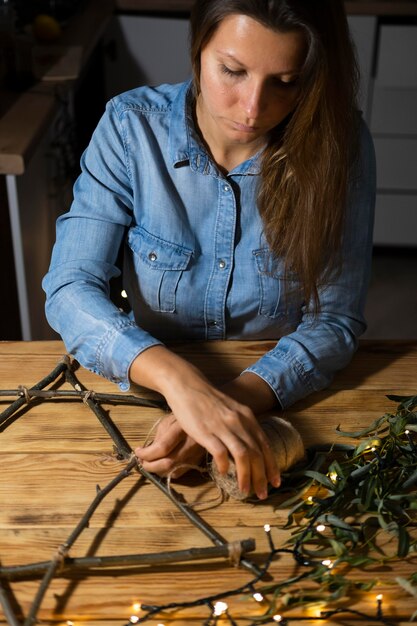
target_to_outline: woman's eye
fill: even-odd
[[[224,65],[222,65],[221,68],[222,73],[223,73],[229,76],[237,77],[241,76],[244,72],[243,70],[233,70],[228,67]]]

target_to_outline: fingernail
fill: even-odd
[[[267,490],[261,490],[258,494],[258,498],[262,500],[263,500],[267,498],[268,494]]]
[[[281,483],[281,477],[279,476],[277,476],[273,478],[271,482],[272,485],[277,488],[280,487]]]

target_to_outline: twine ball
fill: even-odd
[[[305,455],[305,450],[303,442],[299,433],[291,423],[280,417],[274,416],[270,416],[261,420],[260,424],[267,437],[272,450],[276,459],[277,465],[280,472],[284,472],[303,459]],[[214,462],[211,463],[210,472],[213,480],[221,491],[234,499],[243,500],[255,495],[253,492],[248,495],[241,492],[238,487],[235,463],[230,460],[228,472],[224,475],[220,474]]]

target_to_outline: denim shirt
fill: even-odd
[[[321,314],[314,320],[307,311],[295,278],[290,282],[291,298],[284,297],[289,282],[283,280],[283,259],[271,259],[257,206],[260,165],[259,153],[225,175],[219,171],[200,141],[193,123],[191,82],[175,85],[137,88],[110,100],[81,162],[82,172],[74,186],[74,200],[70,211],[57,220],[57,237],[50,268],[43,285],[47,295],[46,312],[50,325],[60,333],[68,349],[83,366],[119,384],[123,391],[129,388],[128,370],[135,357],[150,347],[171,340],[273,339],[275,347],[246,369],[261,377],[273,390],[283,408],[330,383],[333,373],[346,365],[357,347],[357,338],[366,328],[362,312],[370,273],[375,177],[373,146],[368,132],[363,124],[360,162],[351,183],[344,241],[342,270],[335,280],[320,292]],[[120,245],[125,246],[124,285],[132,311],[127,315],[110,301],[108,281],[121,273],[116,264]]]

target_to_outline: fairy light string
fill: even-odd
[[[263,565],[247,568],[255,575],[244,585],[194,600],[154,605],[136,603],[128,624],[145,622],[160,614],[200,606],[207,607],[208,618],[201,625],[210,626],[219,623],[234,626],[243,621],[250,626],[281,623],[288,626],[295,621],[325,621],[342,614],[375,623],[393,626],[383,612],[383,594],[376,595],[375,614],[370,614],[347,607],[328,608],[315,617],[285,615],[286,607],[279,604],[283,591],[288,590],[304,579],[318,584],[320,601],[329,605],[351,589],[370,591],[376,582],[352,582],[341,573],[339,566],[346,565],[351,569],[376,563],[378,559],[370,555],[378,532],[390,533],[397,541],[397,558],[404,558],[417,547],[417,541],[410,532],[416,527],[415,512],[417,505],[417,461],[415,437],[417,430],[417,396],[387,396],[399,404],[395,413],[386,414],[361,431],[346,433],[337,428],[338,436],[359,439],[357,447],[332,445],[331,450],[318,450],[312,461],[297,473],[287,477],[286,484],[293,484],[295,495],[279,506],[289,511],[285,528],[293,530],[286,546],[275,548],[270,523],[263,526],[270,551]],[[17,399],[0,416],[0,424],[7,425],[24,403],[46,401],[55,398],[45,388],[63,374],[86,404],[93,410],[117,446],[120,456],[127,459],[130,449],[122,434],[114,431],[97,411],[98,402],[107,399],[82,388],[75,377],[73,366],[66,356],[50,375],[29,390],[16,389]],[[282,554],[291,554],[299,571],[290,578],[266,584],[264,580],[275,558]],[[234,617],[227,601],[238,596],[248,599],[248,616],[251,612],[250,601],[265,613],[251,617]],[[285,593],[291,597],[291,608],[306,606],[317,599],[310,587]],[[0,600],[10,625],[21,624],[13,613],[0,577]],[[406,582],[417,592],[417,573]],[[24,623],[35,623],[35,610]],[[395,557],[383,555],[379,562],[385,563]],[[371,541],[364,532],[373,524]],[[321,470],[324,463],[330,463],[325,474]],[[368,516],[363,524],[359,520],[365,512]],[[116,394],[112,394],[111,402],[117,402]],[[348,522],[346,518],[355,518],[356,522]],[[329,596],[323,600],[323,589]],[[74,622],[67,620],[67,626],[73,626]]]

